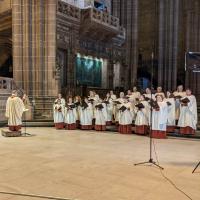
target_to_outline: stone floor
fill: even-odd
[[[160,170],[152,166],[134,166],[134,163],[148,160],[149,152],[149,139],[145,137],[133,135],[122,135],[110,132],[64,131],[66,130],[57,131],[52,128],[28,128],[28,132],[32,134],[32,136],[14,138],[7,138],[0,136],[0,200],[40,200],[45,198],[4,194],[1,192],[8,192],[38,195],[50,197],[58,197],[73,200],[158,200],[187,200],[188,198],[173,187],[161,174]],[[154,140],[158,158],[161,165],[165,168],[163,172],[170,179],[182,190],[194,200],[200,200],[200,166],[193,175],[191,172],[200,159],[200,141],[194,140],[178,139],[172,138],[164,140]],[[154,159],[156,154],[153,154]]]

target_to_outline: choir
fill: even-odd
[[[81,98],[80,96],[76,96],[73,101],[73,97],[68,97],[66,102],[63,98],[60,93],[55,101],[53,107],[54,111],[54,119],[55,127],[58,129],[66,128],[67,129],[74,129],[79,128],[83,130],[89,130],[93,129],[97,131],[106,131],[106,126],[113,125],[117,126],[119,133],[125,134],[129,134],[133,132],[140,135],[146,135],[150,133],[150,126],[153,139],[154,138],[167,138],[167,132],[174,132],[178,130],[180,134],[195,134],[197,123],[197,108],[196,99],[189,88],[183,91],[183,86],[181,85],[177,87],[177,91],[173,92],[167,91],[165,95],[161,87],[157,87],[157,89],[154,93],[150,88],[146,88],[145,93],[140,93],[137,89],[137,87],[133,87],[133,91],[128,90],[126,95],[122,92],[120,92],[119,97],[112,91],[106,94],[106,98],[101,98],[94,91],[90,91],[88,97]]]

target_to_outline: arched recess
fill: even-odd
[[[9,33],[1,33],[0,31],[0,76],[12,78],[13,76],[13,69],[12,46],[12,40],[10,36],[9,38]]]

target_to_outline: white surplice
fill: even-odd
[[[22,99],[16,96],[13,96],[9,97],[6,103],[6,111],[5,115],[8,119],[8,125],[11,126],[15,126],[22,125],[22,115],[25,110],[25,107],[23,102]]]
[[[190,101],[187,106],[181,106],[180,109],[180,115],[178,123],[179,128],[180,127],[186,127],[188,126],[194,129],[195,130],[196,130],[197,122],[197,106],[196,99],[194,95],[189,95],[191,96],[186,96]]]

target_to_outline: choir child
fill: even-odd
[[[81,98],[80,96],[75,96],[74,98],[74,102],[76,109],[76,114],[77,112],[76,117],[77,115],[76,122],[76,127],[78,128],[80,125],[80,112]]]
[[[144,95],[146,99],[147,100],[151,100],[149,99],[155,100],[156,99],[155,96],[150,89],[151,88],[146,88],[145,92],[146,92]]]
[[[112,125],[113,117],[113,101],[110,95],[110,93],[107,93],[106,96],[105,100],[104,98],[104,103],[106,107],[107,117],[106,121],[106,125]]]
[[[120,97],[117,99],[113,101],[114,105],[114,114],[115,124],[117,124],[118,126],[119,122],[119,108],[121,107],[121,103],[122,105],[125,101],[125,97],[124,92],[120,92]]]
[[[119,124],[118,131],[123,134],[131,134],[132,132],[132,125],[133,117],[131,111],[131,104],[132,103],[128,102],[128,99],[124,99],[122,104],[120,104],[119,113]]]
[[[80,113],[80,121],[81,129],[84,130],[91,130],[93,127],[92,123],[93,117],[93,108],[91,102],[90,103],[86,97],[82,100],[81,104]]]
[[[55,101],[56,103],[59,99],[60,100],[62,105],[65,106],[65,99],[61,96],[63,95],[59,93],[57,99]]]
[[[96,102],[95,109],[95,130],[98,131],[105,131],[106,129],[106,121],[107,117],[106,106],[104,102],[103,104],[101,99],[100,98],[97,104]]]
[[[183,89],[183,85],[179,85],[177,88],[177,89],[173,94],[175,97],[175,101],[176,99],[175,104],[175,109],[176,113],[175,111],[176,115],[175,113],[176,119],[177,122],[179,120],[180,112],[180,99],[186,96],[186,93]]]
[[[110,96],[112,100],[116,100],[117,98],[117,97],[111,89],[110,94]]]
[[[77,113],[76,106],[73,102],[73,101],[72,97],[69,97],[65,108],[65,117],[64,121],[65,123],[65,128],[68,130],[75,130],[76,128]]]
[[[168,110],[167,125],[167,132],[174,132],[175,130],[176,123],[175,116],[175,101],[174,96],[171,92],[167,91],[167,95],[166,102],[168,106]]]
[[[186,96],[182,98],[181,99],[180,117],[178,123],[179,128],[180,126],[180,133],[183,134],[195,134],[195,132],[197,124],[197,119],[198,121],[197,114],[197,106],[196,99],[194,95],[192,95],[192,93],[190,89],[187,89],[186,92]]]
[[[132,96],[131,94],[131,99],[133,99],[134,103],[137,103],[138,99],[139,101],[140,95],[141,95],[139,91],[137,91],[137,87],[135,85],[133,88]]]
[[[139,103],[136,104],[136,111],[137,109],[136,113],[135,126],[135,132],[138,134],[144,135],[147,134],[148,130],[149,119],[150,107],[148,101],[145,100],[145,96],[143,95],[141,95],[139,101],[140,99]]]
[[[163,96],[161,95],[157,95],[156,97],[156,101],[151,102],[152,110],[152,137],[155,138],[162,139],[166,138],[166,129],[167,121],[168,111],[168,107],[166,101],[163,101]],[[150,117],[150,122],[151,120],[151,115]]]
[[[160,95],[164,98],[162,99],[165,99],[165,95],[163,91],[162,92],[162,87],[158,86],[156,91],[155,96]]]
[[[8,126],[10,131],[19,131],[21,129],[22,121],[22,116],[24,111],[26,111],[24,104],[22,100],[18,95],[16,90],[13,90],[11,96],[7,99],[6,106],[6,111],[5,115],[8,119]]]
[[[54,102],[53,111],[54,109],[54,120],[55,128],[58,129],[63,129],[64,127],[64,118],[65,108],[63,104],[61,103],[61,99],[56,99],[58,100]]]

